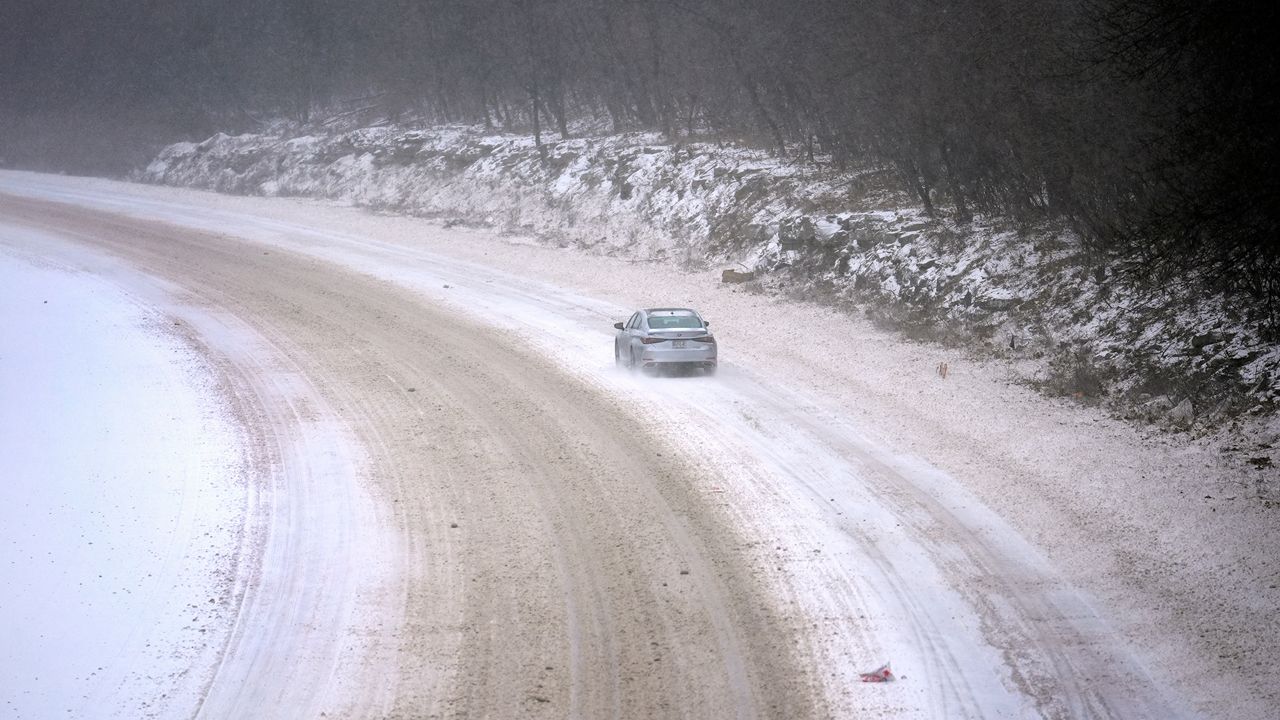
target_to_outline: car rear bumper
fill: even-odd
[[[668,364],[685,364],[703,367],[712,367],[718,364],[716,346],[699,343],[689,343],[693,345],[702,345],[702,347],[672,348],[646,347],[641,354],[641,364],[646,367]]]

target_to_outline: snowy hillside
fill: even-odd
[[[1196,432],[1222,427],[1240,416],[1271,416],[1280,397],[1280,348],[1265,339],[1260,310],[1229,296],[1202,297],[1191,283],[1146,289],[1129,280],[1122,263],[1089,254],[1069,228],[1018,225],[982,216],[966,224],[932,217],[884,187],[875,172],[851,173],[778,160],[758,151],[709,143],[670,144],[654,133],[593,137],[544,144],[541,153],[528,136],[488,133],[477,127],[449,126],[425,129],[381,127],[303,135],[283,129],[269,134],[213,137],[201,143],[181,143],[165,148],[137,179],[242,194],[322,197],[367,207],[486,226],[548,244],[579,246],[601,254],[699,267],[716,266],[734,270],[724,278],[756,291],[778,293],[863,313],[915,336],[1014,360],[1019,378],[1052,393],[1105,404],[1128,418]]]

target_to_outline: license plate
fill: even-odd
[[[686,340],[673,340],[673,348],[684,348],[686,344]]]

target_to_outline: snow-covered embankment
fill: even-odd
[[[286,130],[262,135],[216,135],[201,143],[181,143],[166,148],[138,178],[151,182],[206,188],[226,193],[323,197],[370,207],[487,226],[547,243],[582,247],[601,254],[703,267],[715,263],[745,270],[753,288],[856,309],[911,334],[1018,361],[1018,376],[1052,393],[1102,401],[1128,417],[1195,431],[1212,431],[1239,414],[1269,415],[1280,397],[1280,348],[1265,338],[1263,310],[1247,299],[1219,294],[1206,297],[1195,282],[1149,289],[1137,283],[1123,260],[1091,254],[1076,234],[1061,226],[978,217],[968,223],[929,217],[874,171],[848,172],[779,160],[756,150],[707,143],[671,143],[652,133],[568,139],[535,148],[531,138],[468,127],[400,128],[381,126],[347,132]]]

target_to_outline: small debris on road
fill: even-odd
[[[896,679],[891,670],[889,663],[887,663],[872,671],[860,674],[860,678],[862,682],[874,683],[891,682]]]

